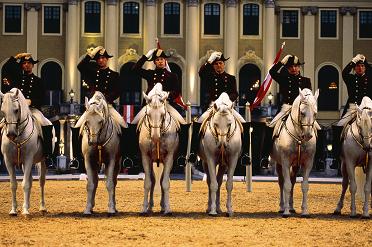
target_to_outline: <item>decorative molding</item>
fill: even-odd
[[[242,60],[246,63],[251,63],[257,65],[262,71],[263,66],[263,62],[262,58],[258,57],[253,50],[249,50],[244,53],[244,55],[238,60]]]
[[[118,0],[106,0],[108,6],[109,5],[115,5],[116,6],[118,2]]]
[[[357,13],[357,8],[355,7],[340,7],[340,11],[339,11],[341,15],[346,15],[348,14],[353,16],[354,15]]]
[[[41,3],[25,3],[24,5],[24,9],[27,11],[29,11],[33,8],[37,11],[39,11],[41,8]]]
[[[155,6],[156,5],[156,1],[154,0],[144,0],[145,5],[148,6]]]
[[[314,6],[305,6],[301,8],[301,13],[304,15],[314,15],[318,14],[318,7]]]
[[[76,0],[68,0],[67,3],[69,5],[78,5],[78,2],[80,1]]]
[[[125,53],[121,56],[118,59],[118,63],[119,67],[120,67],[125,64],[129,62],[137,62],[137,61],[140,57],[135,49],[131,48],[127,49],[126,49]]]
[[[238,0],[226,0],[225,2],[227,7],[237,7],[238,3]]]
[[[275,6],[275,0],[265,0],[264,3],[265,7],[268,8],[274,8]]]
[[[186,0],[186,6],[189,7],[197,7],[199,4],[199,0]]]

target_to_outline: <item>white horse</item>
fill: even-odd
[[[371,193],[372,171],[372,100],[368,97],[364,97],[359,107],[357,107],[356,118],[351,124],[346,126],[344,130],[345,137],[342,143],[341,158],[341,166],[343,178],[342,185],[342,190],[340,198],[334,213],[336,215],[340,214],[343,207],[344,197],[349,184],[350,182],[351,204],[351,210],[350,217],[356,217],[355,195],[357,190],[357,186],[355,178],[355,168],[360,165],[365,170],[366,178],[364,185],[364,201],[362,218],[369,218],[369,200]]]
[[[160,182],[161,184],[161,200],[160,204],[162,213],[166,215],[171,215],[171,211],[169,203],[170,173],[173,165],[174,159],[178,149],[179,139],[177,131],[180,127],[179,123],[185,122],[182,118],[166,101],[169,93],[162,91],[162,86],[158,83],[147,95],[143,92],[144,98],[147,103],[137,115],[132,123],[138,123],[139,139],[139,144],[144,172],[145,172],[144,191],[144,200],[141,215],[147,215],[152,212],[154,204],[153,195],[156,182],[153,167],[153,162],[163,163],[163,170]]]
[[[24,201],[22,214],[29,215],[30,199],[30,195],[32,184],[32,165],[38,163],[40,188],[40,206],[39,211],[46,212],[44,197],[44,191],[46,171],[45,158],[43,155],[42,142],[42,135],[41,126],[32,115],[24,96],[19,89],[14,88],[5,94],[0,93],[0,97],[4,98],[1,106],[1,110],[4,114],[5,121],[5,125],[1,131],[2,135],[1,150],[3,154],[5,163],[10,177],[12,196],[12,207],[9,215],[17,215],[17,205],[16,196],[17,184],[15,170],[15,166],[22,167],[24,174],[22,184],[24,192]],[[54,137],[54,128],[53,130],[53,139]],[[54,141],[53,143],[53,148],[54,150]]]
[[[271,155],[272,161],[276,164],[276,168],[278,175],[278,180],[280,188],[280,213],[283,213],[283,217],[288,217],[291,212],[295,212],[293,205],[293,189],[296,182],[296,174],[301,166],[303,173],[303,181],[301,187],[303,195],[302,204],[302,217],[308,217],[307,194],[309,189],[308,178],[313,165],[313,161],[316,149],[316,138],[315,123],[317,111],[317,100],[319,93],[318,89],[314,96],[310,89],[305,88],[301,91],[299,88],[299,95],[294,101],[289,115],[283,123],[283,127],[278,137],[275,139]]]
[[[237,117],[234,115],[233,104],[226,93],[222,93],[213,105],[213,110],[210,111],[209,117],[205,118],[201,127],[203,134],[200,142],[199,155],[203,161],[204,169],[207,175],[207,180],[209,191],[207,214],[214,216],[222,212],[220,206],[220,188],[223,180],[223,176],[227,171],[227,180],[226,184],[227,194],[227,201],[226,205],[227,209],[227,216],[233,216],[232,203],[233,175],[241,152],[242,141],[241,136],[243,129],[241,122],[245,122],[241,116]],[[218,164],[218,171],[215,170]]]
[[[86,111],[78,121],[74,127],[80,127],[80,132],[82,135],[82,151],[85,162],[85,165],[88,177],[87,186],[87,204],[84,213],[85,215],[89,215],[93,213],[93,209],[95,205],[95,196],[99,178],[97,177],[102,164],[104,163],[106,180],[106,187],[109,195],[108,212],[110,214],[114,214],[118,211],[116,209],[115,190],[117,183],[117,178],[120,168],[121,161],[120,142],[121,129],[119,124],[113,120],[109,113],[108,106],[104,96],[101,92],[97,91],[89,101],[85,97],[85,103]]]

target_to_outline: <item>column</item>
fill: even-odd
[[[41,4],[39,3],[25,3],[24,7],[27,12],[27,20],[26,24],[27,34],[27,52],[31,53],[34,59],[38,59],[38,24],[39,23],[38,18],[38,12],[41,8]],[[37,64],[35,64],[33,68],[34,75],[35,74],[37,74]]]
[[[199,48],[199,0],[186,0],[186,21],[186,30],[185,34],[186,38],[186,79],[187,95],[184,96],[184,99],[191,102],[193,104],[197,104],[198,102],[200,91],[197,82],[198,82]]]
[[[69,99],[68,92],[72,89],[75,93],[75,98],[79,103],[80,95],[80,85],[77,67],[78,62],[79,58],[79,24],[78,26],[79,20],[79,9],[77,0],[68,0],[68,8],[66,28],[66,45],[65,58],[66,74],[65,79],[66,77],[65,86],[65,97]]]
[[[118,31],[119,33],[118,24],[119,23],[118,16],[118,4],[117,6],[118,1],[116,0],[108,0],[106,5],[105,26],[106,33],[105,38],[105,47],[109,54],[114,56],[109,60],[108,64],[110,68],[116,71],[117,70],[118,52]]]
[[[146,54],[148,50],[155,48],[156,48],[156,43],[155,39],[157,38],[157,16],[156,1],[154,0],[145,0],[144,3],[145,7],[144,8],[144,32],[143,37],[144,35],[143,43],[144,41],[143,48],[143,54]],[[151,63],[147,63],[144,65],[148,68],[152,68],[155,66]]]
[[[312,89],[315,93],[315,73],[314,75],[315,69],[315,16],[318,12],[318,8],[316,7],[310,6],[308,7],[303,7],[302,9],[302,13],[304,16],[304,56],[303,61],[305,61],[306,62],[303,69],[304,69],[304,76],[309,77],[312,83]]]
[[[225,30],[224,41],[225,39],[224,46],[224,51],[225,57],[231,57],[226,63],[225,69],[228,74],[236,75],[236,66],[238,58],[238,37],[239,39],[238,26],[239,26],[238,21],[239,14],[238,13],[238,0],[229,0],[226,1]]]
[[[263,37],[263,55],[264,71],[261,72],[264,78],[271,66],[275,58],[276,52],[276,29],[275,6],[275,0],[265,0],[264,3],[265,6],[264,11],[264,23],[263,30],[264,28]],[[272,83],[268,93],[267,94],[271,93],[276,96],[277,88],[276,83]],[[274,103],[276,100],[274,98]]]
[[[357,11],[355,7],[343,7],[340,9],[340,13],[342,16],[343,21],[342,38],[342,69],[348,64],[355,55],[354,52],[353,40],[354,36],[354,29],[353,31],[354,23],[354,15],[355,15]],[[344,106],[346,103],[348,97],[347,93],[347,89],[345,85],[342,81],[342,77],[341,76],[339,80],[340,88],[340,93],[339,91],[340,99],[340,106]]]

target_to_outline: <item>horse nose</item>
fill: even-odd
[[[8,138],[12,140],[14,140],[16,137],[15,133],[11,132],[8,132],[7,135]]]

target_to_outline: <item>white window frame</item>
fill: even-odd
[[[120,37],[140,38],[142,38],[142,29],[143,23],[142,25],[143,19],[143,14],[144,8],[143,10],[143,5],[142,1],[134,0],[122,0],[120,3]],[[135,2],[139,4],[140,11],[139,12],[139,33],[124,33],[123,30],[123,20],[124,16],[123,9],[123,4],[127,2]]]
[[[263,19],[262,12],[262,4],[257,2],[249,1],[245,1],[240,4],[240,38],[243,39],[262,39],[262,17]],[[245,4],[255,4],[259,6],[259,34],[257,35],[244,35],[243,32],[244,16],[243,15],[243,8]]]
[[[372,40],[372,38],[360,38],[359,27],[360,24],[359,19],[360,15],[360,11],[365,11],[372,12],[372,9],[358,9],[357,12],[357,40]]]
[[[280,39],[289,39],[287,40],[296,39],[301,39],[301,15],[300,8],[281,8],[280,11]],[[283,25],[282,21],[283,15],[283,11],[285,11],[286,10],[297,11],[298,13],[298,36],[296,37],[284,37],[282,33],[283,29]]]
[[[43,4],[42,7],[42,35],[45,36],[62,36],[62,32],[63,14],[63,6],[60,4]],[[44,7],[60,7],[60,32],[58,33],[45,33],[44,30]]]
[[[183,38],[183,19],[184,17],[183,12],[184,6],[183,1],[177,0],[164,0],[161,5],[161,37],[168,38]],[[164,6],[166,3],[170,3],[172,2],[180,4],[180,33],[178,34],[164,34]]]
[[[224,18],[224,8],[223,4],[219,1],[210,1],[206,2],[203,2],[201,8],[202,6],[201,13],[201,25],[202,25],[200,29],[201,29],[201,37],[204,39],[210,39],[223,38],[223,34],[224,24],[223,22]],[[204,34],[204,6],[207,4],[212,4],[210,3],[219,4],[220,6],[220,33],[221,34],[217,35]]]
[[[3,12],[2,10],[3,14],[3,35],[23,35],[24,25],[24,6],[23,4],[19,4],[3,3],[3,8],[2,6]],[[7,6],[20,6],[21,8],[21,32],[17,33],[15,33],[5,32],[5,7]]]
[[[338,40],[339,38],[339,10],[335,8],[322,8],[320,9],[319,9],[318,26],[318,39],[325,40]],[[336,37],[322,37],[321,34],[321,11],[330,11],[328,10],[335,11],[336,11]]]
[[[103,1],[101,0],[83,0],[81,10],[81,28],[82,36],[85,37],[103,37],[105,24],[104,21],[105,6]],[[100,23],[101,28],[100,33],[87,33],[84,31],[85,25],[85,3],[92,1],[98,2],[101,4]]]

